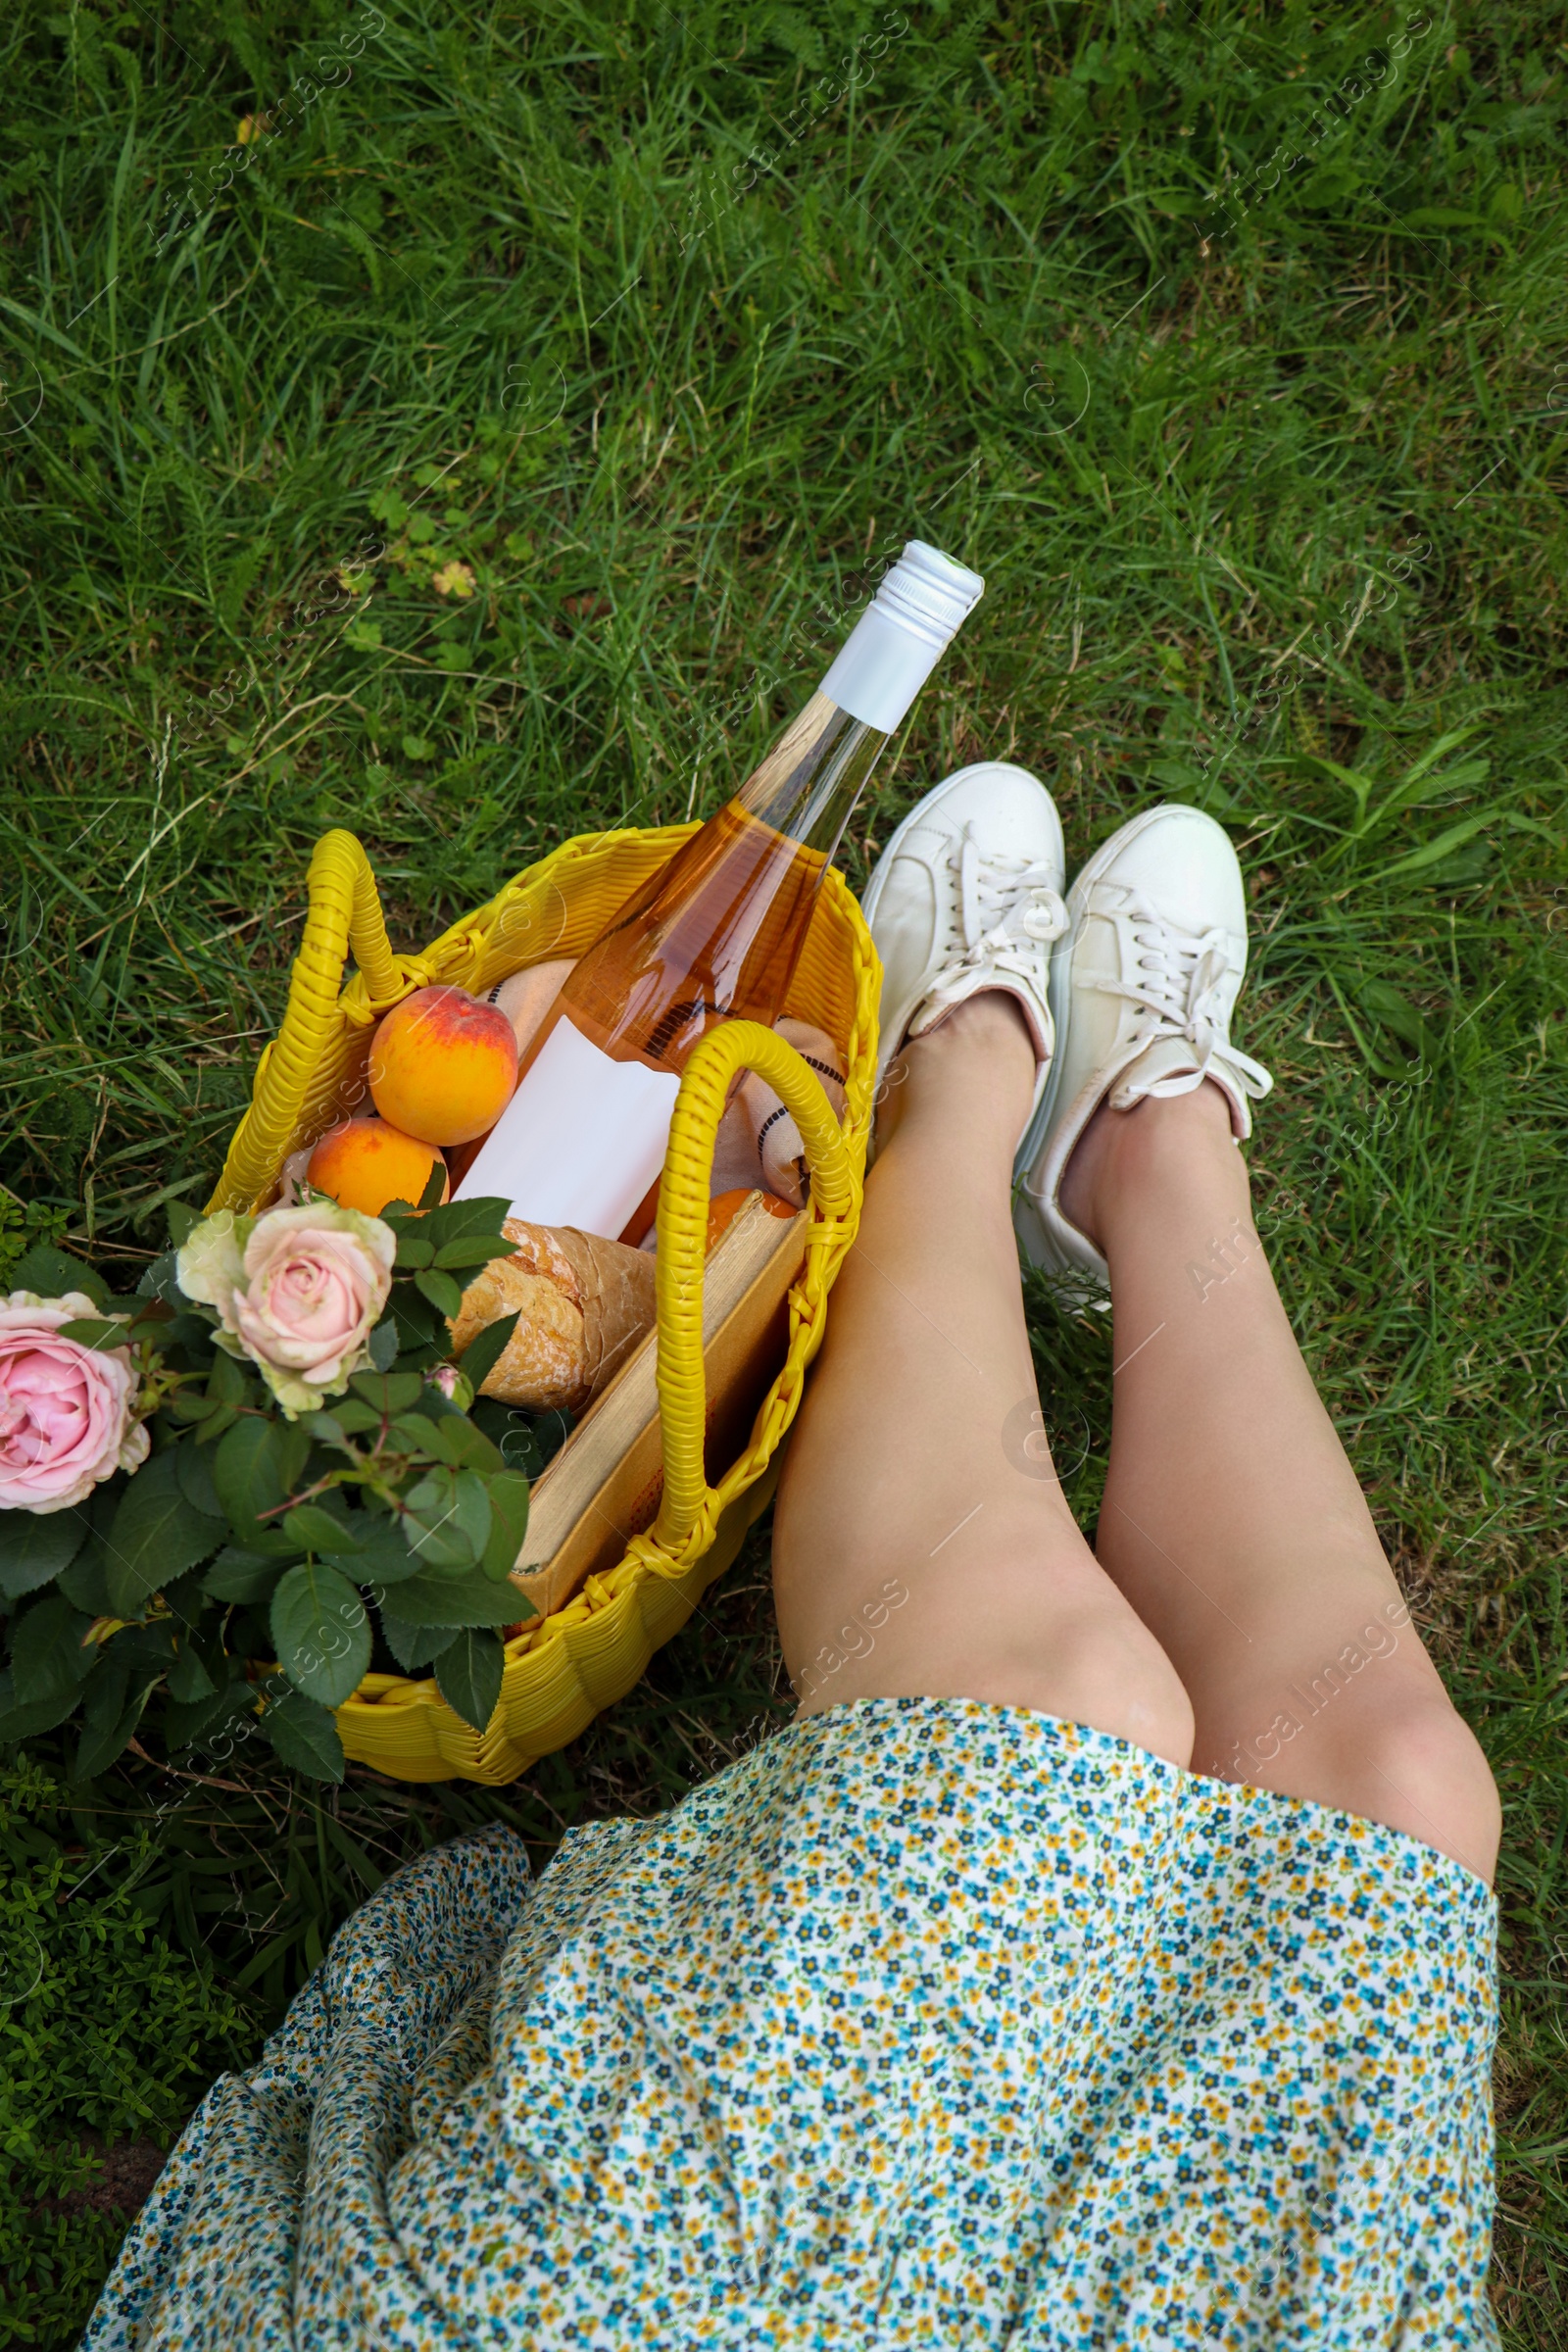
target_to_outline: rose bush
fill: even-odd
[[[470,1272],[507,1251],[504,1200],[438,1203],[440,1170],[422,1201],[368,1217],[318,1196],[249,1217],[171,1211],[173,1248],[143,1275],[136,1298],[114,1301],[92,1269],[46,1247],[28,1252],[12,1274],[22,1289],[0,1315],[0,1616],[8,1620],[0,1692],[0,1745],[80,1719],[71,1778],[91,1781],[153,1717],[170,1753],[260,1732],[286,1764],[315,1778],[342,1779],[345,1759],[334,1714],[369,1672],[431,1673],[448,1703],[479,1730],[491,1720],[501,1688],[505,1634],[534,1613],[511,1579],[526,1525],[530,1482],[568,1425],[553,1414],[542,1425],[477,1393],[510,1339],[515,1316],[488,1326],[456,1355],[451,1333]]]
[[[53,1514],[77,1504],[119,1469],[133,1470],[150,1450],[147,1431],[134,1416],[140,1375],[129,1348],[94,1348],[63,1334],[63,1327],[98,1313],[92,1298],[75,1292],[52,1299],[19,1289],[0,1307],[0,1509]]]

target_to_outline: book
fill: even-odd
[[[662,1426],[657,1388],[657,1331],[648,1334],[533,1485],[526,1537],[512,1580],[541,1616],[561,1608],[589,1575],[616,1565],[629,1540],[653,1523],[662,1493]],[[704,1262],[703,1326],[707,1407],[705,1456],[710,1485],[743,1449],[760,1403],[787,1351],[787,1297],[804,1261],[808,1218],[803,1213],[781,1218],[759,1191],[740,1208]]]

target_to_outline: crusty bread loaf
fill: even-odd
[[[512,1256],[491,1260],[466,1289],[460,1313],[451,1326],[455,1350],[461,1352],[480,1330],[515,1310],[519,1318],[504,1352],[481,1386],[481,1393],[534,1410],[581,1410],[601,1390],[655,1320],[655,1266],[652,1257],[616,1243],[568,1228],[556,1230],[508,1219],[502,1229],[514,1246]]]

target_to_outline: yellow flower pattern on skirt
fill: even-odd
[[[1107,1735],[1038,1714],[962,1700],[870,1700],[833,1709],[775,1736],[664,1816],[575,1831],[536,1886],[510,1833],[460,1839],[399,1873],[346,1925],[256,2069],[214,2085],[132,2230],[84,2338],[84,2352],[651,2349],[1165,2352],[1497,2346],[1484,2286],[1494,2184],[1489,2068],[1495,2026],[1494,1897],[1470,1872],[1405,1835],[1313,1805],[1192,1775]]]

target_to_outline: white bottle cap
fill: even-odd
[[[935,548],[917,540],[908,542],[882,581],[822,682],[820,693],[864,723],[887,735],[897,728],[946,647],[984,591],[984,579]]]

